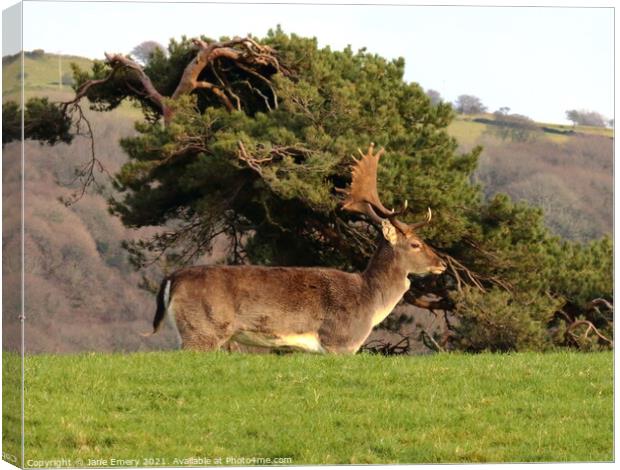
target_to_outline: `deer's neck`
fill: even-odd
[[[369,304],[372,310],[372,323],[374,327],[386,318],[409,288],[410,283],[407,277],[407,271],[399,260],[391,246],[382,238],[375,252],[362,275],[369,297]]]

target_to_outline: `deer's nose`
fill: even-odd
[[[438,264],[431,269],[431,272],[434,274],[439,274],[443,273],[446,269],[447,268],[447,264],[442,260],[440,260]]]

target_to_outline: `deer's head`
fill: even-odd
[[[430,207],[424,220],[414,224],[407,224],[396,219],[407,209],[407,203],[401,211],[388,210],[380,201],[377,189],[377,172],[379,159],[384,152],[383,148],[374,154],[374,144],[371,144],[366,154],[358,150],[361,156],[360,160],[354,159],[356,163],[352,167],[352,180],[349,188],[336,190],[345,194],[345,198],[342,204],[344,210],[360,213],[367,216],[380,227],[384,238],[388,243],[408,273],[419,275],[440,274],[446,269],[446,265],[438,255],[417,235],[416,230],[430,222],[432,217]]]

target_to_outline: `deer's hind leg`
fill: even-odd
[[[174,309],[174,313],[182,344],[183,349],[198,351],[213,351],[217,350],[230,339],[233,333],[233,326],[231,321],[227,320],[226,316],[214,314],[208,305],[185,304],[181,302],[175,302]]]
[[[198,334],[192,334],[182,338],[182,348],[187,350],[200,351],[206,352],[219,350],[222,345],[229,339],[227,338],[221,338],[213,334],[205,334],[202,333]]]

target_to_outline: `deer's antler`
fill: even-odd
[[[414,224],[411,224],[410,227],[413,231],[420,228],[430,223],[430,222],[432,218],[432,212],[430,207],[427,208],[427,213],[425,219],[421,221]]]
[[[384,152],[384,148],[382,148],[374,154],[374,143],[371,143],[365,155],[359,148],[358,151],[362,158],[358,160],[354,156],[355,164],[351,167],[352,179],[350,186],[346,189],[336,188],[336,191],[345,194],[345,198],[342,204],[342,209],[348,211],[361,213],[368,216],[373,220],[380,223],[382,219],[390,218],[397,214],[393,210],[389,210],[381,203],[377,189],[377,177],[378,163],[381,156]]]
[[[358,149],[361,156],[359,160],[354,157],[355,163],[351,168],[352,178],[351,185],[347,189],[336,188],[336,191],[345,194],[341,209],[364,214],[376,223],[380,224],[387,219],[403,234],[422,227],[430,222],[432,218],[432,213],[429,207],[425,219],[412,225],[405,224],[396,218],[407,210],[407,200],[400,211],[388,210],[382,203],[377,192],[377,176],[379,159],[384,154],[384,147],[374,154],[374,144],[371,143],[365,155]]]

